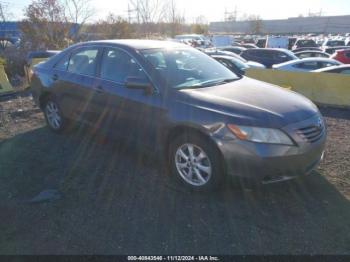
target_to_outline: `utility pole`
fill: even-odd
[[[237,19],[237,14],[238,12],[237,7],[236,5],[234,11],[227,11],[227,8],[225,8],[225,10],[224,17],[225,21],[236,21]]]
[[[128,22],[130,25],[131,21],[131,11],[129,3],[128,4],[128,11],[127,9],[128,17]]]
[[[139,4],[139,0],[137,0],[136,3],[136,7],[133,8],[135,9],[131,9],[129,2],[128,5],[128,9],[127,11],[128,15],[128,19],[129,25],[132,21],[132,20],[136,18],[138,24],[140,24]],[[136,16],[135,14],[136,12]]]
[[[9,4],[8,2],[0,1],[0,20],[1,22],[5,22],[6,20],[6,14],[5,9],[8,5]]]

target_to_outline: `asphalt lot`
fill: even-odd
[[[0,103],[2,111],[0,126],[0,254],[192,254],[350,254],[349,154],[350,140],[346,141],[350,118],[349,110],[341,113],[325,109],[324,113],[330,126],[330,144],[325,163],[311,175],[305,178],[286,183],[267,186],[255,191],[242,189],[233,183],[228,183],[221,192],[210,194],[192,194],[177,187],[167,176],[163,166],[159,162],[159,157],[149,152],[138,152],[123,143],[106,139],[85,130],[76,130],[68,135],[55,135],[44,126],[42,115],[27,97]],[[56,188],[63,194],[63,198],[56,201],[38,204],[31,204],[24,202],[43,190]],[[21,104],[23,111],[12,111]]]

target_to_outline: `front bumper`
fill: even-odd
[[[318,141],[312,143],[306,142],[298,135],[293,133],[298,126],[304,126],[307,121],[316,121],[313,119],[309,119],[296,125],[285,127],[285,131],[290,135],[296,143],[296,146],[291,146],[255,143],[236,139],[215,139],[218,146],[223,156],[226,168],[227,174],[233,176],[251,179],[259,183],[266,184],[274,183],[289,180],[310,173],[320,162],[323,158],[326,140],[326,128],[323,132],[322,135]]]

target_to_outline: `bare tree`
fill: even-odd
[[[258,15],[250,15],[247,20],[250,22],[250,29],[251,33],[256,34],[261,34],[262,32],[263,26],[263,22],[260,16]]]
[[[1,2],[0,3],[0,20],[1,22],[5,22],[8,21],[9,15],[9,14],[8,10],[7,5],[6,5]]]
[[[209,27],[208,26],[208,21],[205,16],[201,15],[202,16],[199,16],[194,19],[194,23],[192,24],[191,29],[192,33],[199,34],[207,34],[208,32]]]
[[[23,36],[22,43],[29,43],[32,49],[48,49],[46,48],[59,49],[68,45],[69,41],[69,31],[71,27],[71,24],[67,22],[64,5],[58,0],[33,0],[31,4],[25,9],[25,18],[20,25]]]
[[[137,20],[137,22],[144,25],[144,31],[146,34],[150,33],[150,25],[153,24],[158,23],[164,20],[166,13],[166,6],[163,1],[159,0],[129,0],[129,3],[134,11],[135,9]]]
[[[166,14],[166,22],[170,24],[170,33],[173,38],[176,34],[182,33],[181,32],[181,27],[185,22],[185,18],[183,14],[181,14],[176,5],[175,0],[169,0],[167,13]]]
[[[113,15],[115,14],[110,13],[106,18],[95,23],[87,26],[88,27],[87,31],[90,35],[90,39],[116,39],[131,38],[132,34],[132,30],[131,26],[126,20],[119,16]]]
[[[65,0],[65,8],[66,16],[69,22],[73,23],[75,26],[74,39],[77,39],[82,29],[88,20],[93,16],[95,12],[94,8],[92,8],[91,4],[91,0]]]

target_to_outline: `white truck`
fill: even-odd
[[[233,36],[227,35],[214,35],[211,37],[211,41],[214,47],[218,47],[231,46],[234,41],[234,40]]]
[[[288,49],[289,45],[289,39],[290,38],[286,37],[268,36],[267,39],[266,44],[266,48],[283,48]]]

